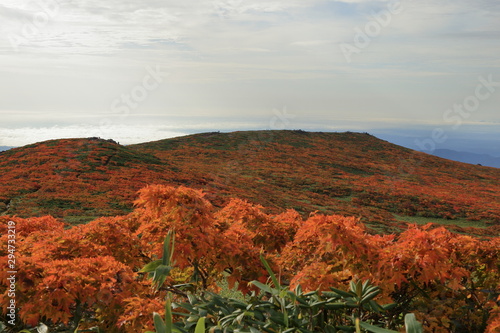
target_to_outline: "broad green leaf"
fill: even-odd
[[[199,319],[195,328],[195,333],[204,333],[205,331],[205,318],[203,317],[199,318]]]
[[[381,305],[375,301],[373,300],[369,300],[368,303],[372,311],[375,311],[376,313],[380,313],[380,312],[385,310],[385,308]]]
[[[357,302],[349,301],[348,300],[345,304],[346,306],[354,308],[358,307],[360,305]]]
[[[381,289],[376,286],[368,286],[367,288],[363,290],[363,295],[365,295],[372,292],[377,291],[381,291],[379,290]]]
[[[330,288],[331,290],[337,294],[343,297],[352,298],[354,295],[348,292],[338,289],[331,287]]]
[[[163,320],[159,314],[155,312],[154,311],[153,316],[155,329],[157,333],[167,333],[166,326]]]
[[[158,290],[163,284],[170,273],[173,267],[160,264],[153,273],[153,287]]]
[[[353,281],[355,280],[351,280],[350,283],[350,291],[356,295],[357,295],[358,298],[361,299],[363,290],[361,279],[356,282]]]
[[[406,333],[421,333],[423,332],[423,328],[421,323],[417,321],[415,316],[413,313],[409,313],[405,315],[405,321]]]
[[[306,306],[310,306],[309,305],[306,300],[302,297],[297,297],[296,300],[301,304]]]
[[[342,309],[346,307],[346,304],[344,303],[328,303],[323,307],[326,309]]]
[[[302,288],[300,284],[298,284],[295,288],[295,293],[296,295],[301,296],[303,292]]]
[[[327,301],[317,301],[310,304],[311,307],[325,305],[323,304],[327,304]]]
[[[361,302],[364,303],[373,299],[374,298],[380,293],[380,289],[379,289],[365,295],[361,298]]]
[[[161,263],[162,265],[162,260],[160,259],[149,263],[142,268],[139,272],[141,273],[145,273],[154,271]]]
[[[313,291],[309,292],[303,295],[305,297],[309,297],[314,295],[317,294],[317,291]]]
[[[389,303],[391,304],[382,305],[382,308],[385,310],[390,310],[396,307],[397,305],[397,303]]]
[[[282,313],[274,312],[272,312],[270,317],[271,321],[272,321],[280,325],[286,326],[285,324],[284,317]]]
[[[357,294],[357,286],[355,281],[353,280],[352,279],[349,283],[349,291],[355,294]]]
[[[277,290],[273,288],[266,284],[264,284],[260,282],[255,280],[256,281],[252,281],[251,284],[255,285],[255,286],[264,291],[272,294],[276,294],[277,292]]]
[[[368,278],[363,284],[362,287],[363,295],[366,292],[367,288],[371,286],[370,281]]]
[[[175,235],[173,231],[169,230],[166,237],[165,237],[163,249],[163,253],[162,264],[168,266],[172,265],[172,260],[174,251],[175,243]]]

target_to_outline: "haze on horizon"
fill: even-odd
[[[27,3],[9,0],[0,1],[0,97],[0,146],[18,146],[48,139],[97,136],[114,139],[125,144],[150,141],[197,132],[263,129],[298,129],[316,131],[366,131],[393,142],[414,148],[423,147],[450,148],[500,155],[500,57],[500,3],[495,0],[420,1],[314,0],[270,0],[146,1],[36,0]]]

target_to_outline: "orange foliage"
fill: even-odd
[[[382,297],[388,301],[402,302],[405,312],[414,312],[429,330],[447,332],[460,323],[467,329],[483,325],[487,332],[494,332],[499,328],[498,299],[500,274],[500,237],[485,241],[453,233],[435,225],[420,227],[409,225],[407,230],[397,235],[373,235],[358,218],[333,215],[312,214],[305,222],[293,209],[275,216],[264,212],[262,207],[234,198],[221,208],[214,207],[205,197],[203,192],[191,188],[156,185],[143,188],[139,193],[135,210],[127,216],[100,218],[90,223],[66,229],[64,223],[49,216],[28,219],[0,217],[0,265],[6,267],[8,258],[7,225],[11,219],[16,225],[17,304],[20,308],[19,317],[25,324],[34,325],[41,321],[48,324],[62,323],[68,325],[81,317],[85,322],[80,328],[96,325],[108,332],[138,332],[152,328],[152,311],[162,312],[166,290],[176,290],[173,285],[183,279],[188,282],[191,276],[205,289],[217,290],[217,282],[226,277],[230,284],[237,282],[241,290],[248,291],[248,282],[252,280],[266,281],[267,275],[260,262],[259,255],[264,254],[282,276],[283,281],[291,280],[291,288],[299,284],[306,290],[342,288],[353,279],[370,279],[382,288]],[[179,270],[163,289],[155,293],[138,269],[162,255],[162,241],[169,230],[174,230],[176,237],[174,260]],[[6,270],[0,270],[0,306],[4,314],[9,300]]]
[[[96,216],[111,216],[131,213],[137,190],[149,184],[183,184],[202,189],[210,194],[210,201],[219,208],[225,206],[231,197],[239,197],[261,205],[270,213],[276,214],[285,208],[294,208],[304,216],[320,208],[324,213],[360,217],[363,222],[375,224],[386,232],[400,231],[399,215],[468,221],[479,221],[488,228],[472,228],[473,224],[466,231],[474,235],[495,236],[499,233],[495,228],[500,221],[500,200],[498,189],[499,169],[484,167],[449,161],[394,145],[365,133],[310,133],[302,131],[256,131],[229,133],[206,133],[128,146],[96,138],[53,140],[0,152],[0,213],[24,217],[50,215],[63,218],[72,223],[91,220]]]

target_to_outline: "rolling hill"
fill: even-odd
[[[425,223],[430,221],[450,225],[455,231],[482,234],[498,234],[500,222],[500,169],[454,162],[398,146],[364,133],[333,133],[297,131],[255,131],[224,133],[204,133],[128,146],[97,138],[53,140],[0,152],[0,213],[25,217],[50,214],[72,223],[86,222],[98,216],[110,216],[129,212],[138,190],[148,184],[184,185],[205,190],[207,199],[222,206],[230,197],[238,197],[262,205],[267,211],[278,212],[292,208],[305,216],[315,211],[358,216],[374,230],[386,232],[398,231],[406,222]],[[471,225],[481,229],[470,229]]]

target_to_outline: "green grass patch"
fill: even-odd
[[[72,226],[89,223],[90,222],[100,217],[98,216],[66,216],[63,218],[65,222]]]
[[[430,217],[414,216],[406,216],[394,215],[397,221],[412,223],[420,225],[425,225],[429,223],[433,223],[443,225],[455,225],[461,227],[487,228],[488,226],[485,221],[470,221],[464,218],[454,219],[446,219]]]
[[[353,195],[349,195],[351,196],[339,197],[335,197],[336,200],[347,202],[352,202],[352,199],[357,196]]]

